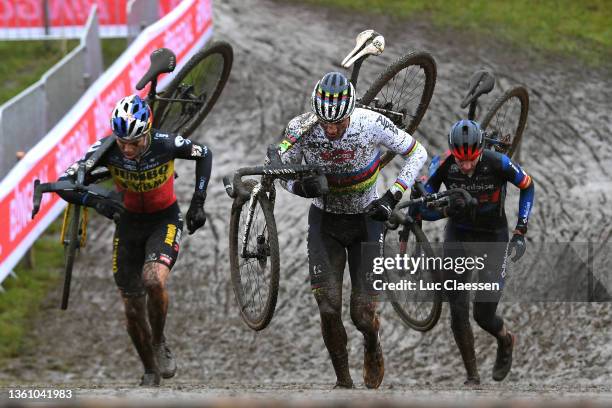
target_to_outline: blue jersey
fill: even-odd
[[[517,227],[522,226],[526,228],[534,199],[534,184],[532,178],[518,165],[505,155],[491,150],[485,150],[476,166],[474,173],[470,176],[462,173],[454,158],[449,152],[442,158],[438,156],[434,157],[430,166],[429,177],[425,186],[426,190],[430,192],[437,192],[443,183],[447,189],[460,188],[467,190],[478,202],[474,218],[469,213],[452,219],[457,225],[470,229],[495,229],[507,224],[504,206],[505,187],[508,182],[521,189],[520,196]],[[423,211],[423,218],[430,220],[442,218],[438,211]]]

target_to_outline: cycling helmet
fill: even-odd
[[[111,127],[114,134],[119,138],[125,141],[130,141],[138,139],[149,131],[152,125],[152,113],[150,108],[144,100],[137,95],[130,95],[120,100],[116,105],[111,118]]]
[[[460,120],[451,127],[448,138],[448,144],[452,154],[458,160],[464,161],[476,159],[482,151],[484,146],[484,136],[479,124],[477,122],[470,120]]]
[[[325,75],[316,85],[312,94],[312,109],[319,119],[326,122],[338,122],[350,116],[354,110],[356,99],[354,87],[344,75],[338,72],[332,72]]]

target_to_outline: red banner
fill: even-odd
[[[93,4],[98,5],[98,16],[100,25],[126,25],[126,8],[127,0],[48,0],[48,11],[50,26],[54,27],[73,26],[84,26]],[[44,17],[43,0],[0,0],[0,28],[31,28],[44,26]],[[169,0],[161,0],[163,4]]]
[[[177,6],[182,0],[160,0],[159,3],[159,8],[160,16],[163,16],[167,14]]]

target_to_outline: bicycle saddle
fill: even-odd
[[[141,90],[151,81],[157,78],[157,76],[163,73],[170,73],[176,68],[176,56],[172,51],[166,48],[161,48],[152,52],[150,56],[150,65],[148,70],[136,86],[136,90]]]
[[[461,108],[464,108],[483,94],[489,93],[494,87],[495,83],[495,78],[492,73],[486,70],[479,70],[474,73],[470,79],[468,92],[461,103]]]
[[[341,64],[345,68],[349,68],[359,59],[367,55],[379,55],[384,51],[385,43],[384,37],[376,31],[369,29],[371,30],[366,30],[357,35],[355,48],[345,57]]]

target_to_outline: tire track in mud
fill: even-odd
[[[386,18],[344,14],[277,1],[260,0],[215,2],[216,37],[231,41],[235,55],[234,68],[224,94],[194,138],[209,145],[214,153],[214,168],[207,201],[208,222],[206,228],[189,237],[185,231],[180,258],[171,275],[168,338],[180,366],[177,381],[249,383],[333,383],[334,375],[320,335],[318,311],[309,289],[306,256],[306,230],[308,203],[279,190],[275,212],[281,250],[281,284],[276,314],[269,328],[259,333],[251,332],[240,319],[229,280],[227,245],[230,202],[220,180],[238,167],[262,163],[267,144],[277,141],[288,119],[308,109],[309,92],[317,79],[330,70],[352,49],[355,34],[370,27],[383,32],[387,45],[384,56],[369,60],[363,67],[358,90],[364,91],[382,68],[408,49],[428,49],[438,62],[438,79],[431,105],[416,135],[432,155],[442,153],[449,125],[465,113],[458,108],[471,72],[484,67],[494,70],[499,86],[482,101],[485,108],[504,90],[520,83],[529,87],[530,111],[522,149],[522,162],[536,182],[536,201],[530,227],[529,241],[607,241],[609,250],[612,189],[612,146],[606,136],[612,133],[608,115],[612,94],[607,73],[582,71],[566,64],[532,64],[527,56],[508,55],[505,46],[477,40],[461,32],[442,33],[423,22],[397,22]],[[94,217],[88,248],[83,252],[75,274],[70,312],[57,311],[60,288],[51,294],[32,334],[35,344],[28,354],[10,361],[0,375],[1,380],[19,382],[124,382],[135,384],[142,371],[121,322],[124,313],[110,273],[112,226]],[[520,336],[512,373],[502,389],[515,383],[566,384],[610,384],[612,307],[608,304],[581,304],[503,303],[499,310]],[[445,305],[440,323],[429,333],[416,333],[401,326],[390,305],[383,304],[381,336],[386,360],[386,384],[462,384],[464,373],[448,324],[448,309]],[[361,337],[351,324],[348,309],[348,282],[345,276],[344,319],[348,334],[352,376],[361,385],[362,350]],[[479,329],[474,329],[482,379],[487,384],[495,356],[495,341]],[[193,187],[193,163],[177,162],[177,192],[184,212]],[[518,193],[510,187],[507,208],[510,225],[514,223]],[[380,191],[394,178],[399,165],[395,162],[381,174]],[[439,236],[443,223],[426,226],[432,237]],[[603,266],[596,274],[608,273]]]

